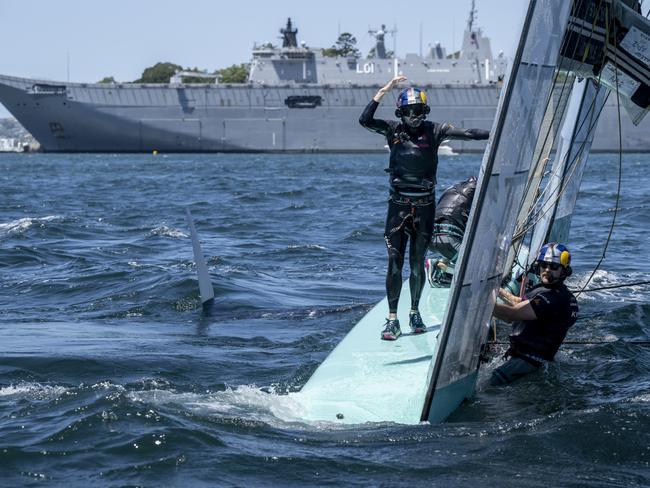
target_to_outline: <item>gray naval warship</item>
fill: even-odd
[[[460,52],[448,54],[438,42],[423,56],[410,53],[399,59],[386,51],[386,27],[371,31],[376,43],[372,57],[328,57],[320,49],[297,43],[297,31],[289,20],[282,30],[282,47],[263,44],[253,48],[249,79],[245,84],[220,84],[214,75],[198,75],[205,78],[205,83],[184,83],[184,78],[197,77],[197,72],[178,73],[166,84],[102,84],[54,82],[0,75],[0,101],[35,138],[46,152],[353,152],[384,151],[384,141],[359,126],[358,117],[375,92],[396,74],[403,74],[413,85],[425,88],[431,108],[430,119],[449,122],[458,127],[491,128],[507,63],[504,53],[493,56],[489,40],[476,25],[476,11],[473,1]],[[611,96],[597,128],[592,151],[617,151],[619,146],[616,102]],[[650,121],[635,127],[623,113],[623,151],[650,151]],[[451,150],[458,152],[478,152],[484,149],[485,141],[451,141]],[[394,107],[387,98],[378,111],[378,117],[392,118]]]

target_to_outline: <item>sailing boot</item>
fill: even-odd
[[[418,334],[426,332],[426,325],[424,324],[419,311],[410,311],[409,316],[409,324],[413,334]]]
[[[392,341],[397,339],[401,334],[400,324],[398,319],[386,319],[385,327],[381,334],[381,340],[388,340]]]

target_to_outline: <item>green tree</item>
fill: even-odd
[[[184,76],[183,83],[197,83],[201,84],[210,83],[211,81],[205,78],[188,76]],[[188,68],[182,69],[182,71],[189,72],[201,73],[202,74],[207,71],[201,70],[197,67],[192,68]]]
[[[356,46],[357,40],[351,33],[345,32],[340,34],[334,46],[323,49],[323,55],[331,57],[359,57],[360,53]]]
[[[144,70],[140,79],[134,81],[134,83],[168,83],[171,77],[177,72],[183,70],[182,66],[167,62],[161,63],[160,61],[153,66],[149,67]]]
[[[334,46],[330,48],[323,48],[322,51],[323,56],[328,57],[335,57],[340,56],[340,52]]]
[[[109,76],[105,77],[97,83],[104,84],[113,84],[117,83],[113,76]]]
[[[218,79],[220,83],[247,83],[249,76],[250,66],[247,64],[241,64],[237,65],[232,65],[229,67],[222,69],[218,71],[219,78]]]
[[[375,58],[376,56],[376,47],[372,47],[369,52],[367,57],[370,58]],[[394,52],[389,50],[390,51],[386,51],[386,58],[388,59],[393,58],[394,54]]]

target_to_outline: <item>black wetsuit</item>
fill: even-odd
[[[412,129],[397,121],[389,121],[373,118],[379,103],[372,99],[363,112],[359,120],[361,125],[386,137],[390,152],[389,172],[390,196],[385,231],[385,237],[389,258],[386,285],[390,313],[396,313],[401,289],[401,275],[407,242],[411,236],[409,258],[411,273],[409,281],[411,294],[411,309],[417,309],[421,293],[425,282],[424,259],[427,247],[432,237],[435,212],[435,188],[438,159],[437,151],[441,143],[446,139],[480,140],[488,138],[490,132],[479,129],[457,129],[450,125],[424,121],[417,129]]]
[[[476,186],[476,179],[472,179],[453,185],[444,192],[438,201],[435,216],[432,240],[429,249],[442,255],[451,263],[455,263],[463,238]]]

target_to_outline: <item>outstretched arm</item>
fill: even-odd
[[[390,125],[385,120],[379,119],[375,119],[374,115],[379,103],[385,94],[391,91],[397,84],[406,80],[407,78],[403,76],[396,76],[380,89],[364,110],[359,120],[360,124],[370,130],[385,135],[390,129]]]
[[[444,138],[447,139],[472,140],[485,140],[489,138],[489,131],[481,129],[463,129],[454,127],[449,124],[445,124],[444,130]]]

